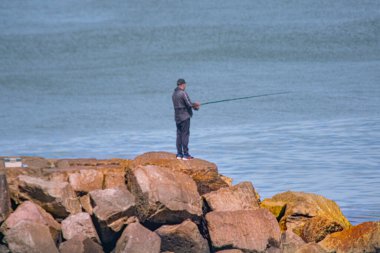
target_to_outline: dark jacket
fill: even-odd
[[[190,118],[193,114],[192,108],[193,104],[190,99],[187,93],[183,90],[181,90],[178,86],[174,91],[172,97],[173,104],[175,113],[175,121],[177,124]]]

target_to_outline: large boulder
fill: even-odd
[[[155,233],[142,226],[139,222],[135,222],[128,225],[124,230],[116,245],[114,253],[122,253],[126,252],[131,253],[159,253],[161,245],[161,240],[159,236]]]
[[[224,211],[247,210],[254,210],[259,208],[260,196],[255,190],[251,182],[243,182],[233,186],[224,188],[202,195],[211,211]]]
[[[89,193],[92,205],[93,210],[93,214],[95,218],[95,224],[98,229],[99,235],[103,243],[111,243],[114,239],[115,233],[121,231],[124,225],[128,223],[128,219],[136,215],[136,206],[135,197],[124,187],[122,188],[113,188],[101,190],[96,190]]]
[[[62,226],[62,231],[63,237],[64,239],[69,240],[73,238],[78,235],[84,236],[93,240],[96,242],[100,243],[100,240],[93,223],[91,218],[89,214],[84,212],[83,212],[71,215],[65,219],[61,222]]]
[[[149,152],[138,156],[135,158],[131,165],[132,167],[136,167],[140,165],[153,165],[161,167],[165,167],[170,169],[174,171],[178,171],[191,176],[196,183],[200,195],[225,187],[229,186],[224,179],[218,172],[217,166],[213,163],[204,160],[198,159],[194,159],[186,161],[176,159],[176,157],[174,154],[166,152]]]
[[[128,187],[132,193],[136,196],[139,201],[138,206],[138,212],[139,218],[142,222],[146,221],[157,224],[172,224],[179,223],[189,218],[195,221],[199,220],[202,213],[202,202],[195,183],[191,177],[183,173],[162,167],[149,165],[145,166],[139,166],[132,169],[127,173],[127,177]]]
[[[39,206],[34,203],[30,201],[26,201],[21,204],[7,219],[1,226],[1,231],[3,234],[7,234],[9,230],[18,225],[18,223],[26,221],[36,223],[42,224],[47,226],[50,232],[52,238],[55,242],[59,240],[61,231],[61,226],[52,216]]]
[[[36,203],[54,216],[58,218],[65,218],[70,214],[74,214],[80,212],[81,208],[80,203],[74,191],[69,183],[63,182],[53,182],[38,178],[22,175],[18,176],[19,182],[20,199],[30,200]]]
[[[358,253],[360,252],[375,253],[379,252],[380,246],[380,221],[376,222],[368,222],[362,223],[356,226],[351,227],[348,229],[328,235],[323,241],[318,243],[328,252],[344,253],[345,252]]]
[[[89,238],[81,235],[76,235],[70,239],[60,244],[59,249],[60,253],[102,253],[104,252],[102,247],[98,244]]]
[[[69,181],[71,185],[76,192],[87,193],[94,190],[102,189],[103,185],[104,177],[103,173],[94,169],[83,169],[69,175]]]
[[[349,222],[342,213],[339,207],[335,202],[317,194],[298,192],[293,192],[290,191],[282,193],[273,196],[270,200],[265,200],[262,202],[270,201],[272,206],[277,202],[280,207],[285,207],[285,211],[280,218],[280,226],[283,231],[290,229],[305,240],[321,240],[326,235],[332,232],[338,231],[350,227],[350,223]],[[325,230],[321,232],[321,228],[317,224],[323,224]],[[304,230],[305,226],[307,223],[309,224],[306,230]],[[310,228],[316,228],[319,231],[314,231]],[[319,217],[318,219],[310,220],[314,217]],[[265,204],[261,206],[265,208]],[[313,235],[309,235],[310,232]]]
[[[7,180],[6,176],[4,172],[0,171],[0,224],[6,219],[11,212],[12,210],[11,206],[9,189]]]
[[[202,237],[196,224],[189,220],[187,220],[178,225],[165,225],[161,227],[155,231],[161,238],[161,251],[168,251],[186,253],[209,253],[210,251],[207,240]]]
[[[269,246],[271,248],[276,248],[280,247],[280,241],[281,233],[276,219],[267,209],[259,209],[255,210],[247,210],[218,212],[209,212],[206,216],[207,225],[212,245],[215,250],[227,248],[239,249],[245,252],[265,252]]]
[[[59,253],[57,248],[52,238],[48,227],[42,224],[28,221],[21,221],[15,226],[8,230],[5,236],[5,241],[6,241],[11,252],[24,253]]]

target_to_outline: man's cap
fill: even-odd
[[[183,79],[178,79],[177,81],[177,85],[185,84],[187,82]]]

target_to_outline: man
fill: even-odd
[[[185,160],[194,159],[189,153],[188,145],[189,143],[190,127],[190,118],[192,117],[193,113],[192,109],[198,110],[201,107],[199,102],[192,103],[188,95],[185,91],[186,87],[186,83],[184,79],[178,79],[177,83],[177,87],[174,91],[172,97],[173,104],[175,113],[175,119],[177,131],[176,143],[177,149],[177,156],[176,154],[177,159],[181,159]]]

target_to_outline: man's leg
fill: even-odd
[[[182,146],[182,127],[181,127],[183,122],[182,122],[178,124],[176,124],[177,132],[176,143],[177,151],[177,155],[183,155]]]
[[[183,151],[184,155],[188,155],[189,153],[188,146],[189,142],[190,130],[190,118],[180,123],[184,124],[182,126],[182,143]]]

